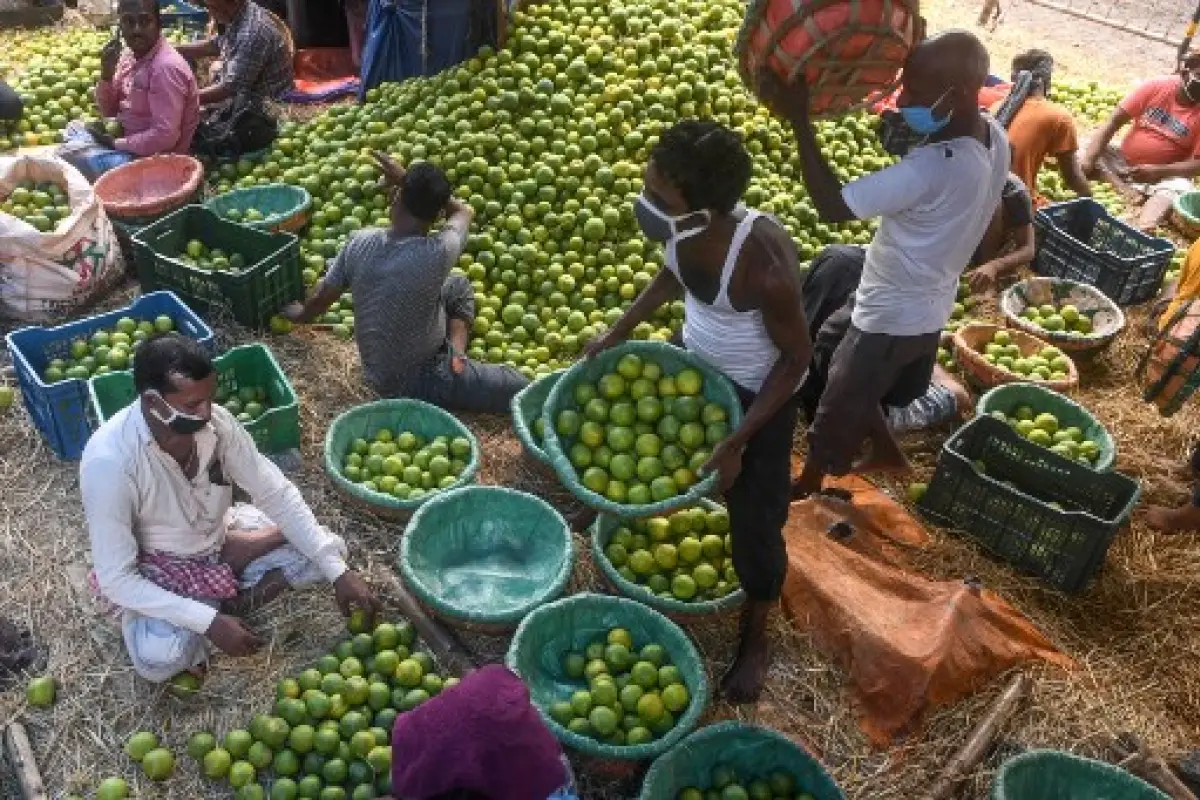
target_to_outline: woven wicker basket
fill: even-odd
[[[994,334],[1003,328],[996,325],[981,323],[973,323],[958,330],[953,336],[955,359],[963,373],[977,389],[989,389],[1000,385],[1017,382],[1028,382],[1029,378],[987,362],[980,349],[992,341]],[[1008,329],[1013,343],[1019,347],[1022,356],[1034,355],[1049,344],[1020,329]],[[1038,381],[1037,385],[1060,392],[1069,392],[1078,386],[1079,377],[1074,362],[1067,356],[1069,367],[1067,380],[1056,380]]]
[[[1036,277],[1020,281],[1002,293],[999,304],[1008,325],[1022,330],[1038,338],[1043,339],[1076,358],[1094,356],[1108,348],[1126,326],[1126,318],[1120,307],[1099,290],[1086,284],[1055,278]],[[1021,316],[1027,307],[1048,304],[1059,306],[1070,303],[1092,322],[1092,332],[1088,334],[1046,330]]]

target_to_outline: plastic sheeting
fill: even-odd
[[[367,15],[366,34],[362,55],[360,98],[369,90],[386,81],[400,81],[408,77],[433,75],[469,57],[470,19],[472,0],[371,0]]]
[[[798,628],[812,634],[815,643],[848,672],[860,727],[876,746],[888,746],[894,738],[916,732],[927,710],[955,703],[977,691],[1017,664],[1038,660],[1068,668],[1074,665],[1029,620],[997,594],[970,586],[965,581],[932,581],[908,571],[902,551],[928,541],[924,529],[899,505],[862,479],[850,477],[830,483],[851,493],[851,504],[825,496],[794,503],[784,533],[790,562],[782,600],[784,610]]]

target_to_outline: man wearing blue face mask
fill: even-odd
[[[792,124],[806,186],[822,222],[835,223],[880,217],[880,226],[868,249],[862,277],[851,303],[827,320],[822,329],[842,325],[846,330],[831,358],[826,385],[809,431],[809,453],[802,476],[793,484],[793,497],[804,497],[821,490],[826,474],[843,475],[850,471],[905,470],[909,465],[887,424],[883,405],[905,406],[928,390],[941,331],[952,314],[960,274],[982,239],[998,203],[1010,167],[1010,148],[1002,127],[979,111],[976,98],[988,74],[988,54],[977,38],[968,32],[948,32],[916,45],[906,63],[898,106],[904,121],[920,140],[897,164],[844,186],[823,157],[810,121],[808,91],[803,82],[787,87],[768,70],[760,76],[759,94],[771,109]],[[866,439],[871,443],[871,456],[856,465],[853,460]]]
[[[623,341],[661,306],[684,296],[683,345],[732,380],[746,414],[741,425],[716,447],[703,472],[717,471],[730,515],[733,563],[748,600],[741,619],[741,637],[737,657],[720,684],[723,697],[732,702],[753,702],[758,696],[769,664],[768,617],[779,598],[788,563],[781,531],[788,515],[791,447],[798,413],[798,392],[810,359],[812,347],[802,305],[795,243],[776,220],[738,204],[751,179],[751,161],[739,135],[713,121],[684,120],[663,133],[645,170],[643,195],[634,203],[637,220],[647,238],[665,244],[665,267],[612,328],[588,347],[585,358]]]
[[[95,569],[89,581],[100,604],[119,625],[136,672],[148,680],[161,683],[188,672],[196,674],[209,656],[209,644],[232,656],[249,655],[262,641],[234,615],[246,605],[265,602],[284,588],[326,581],[333,583],[337,600],[345,614],[357,607],[372,615],[379,607],[363,580],[347,567],[345,542],[319,525],[297,489],[272,462],[259,453],[251,436],[229,412],[214,402],[218,376],[208,355],[195,341],[173,333],[144,340],[134,355],[133,378],[140,397],[101,426],[87,443],[80,466],[80,483]],[[233,503],[234,486],[248,493],[257,507]]]

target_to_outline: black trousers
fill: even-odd
[[[742,457],[742,469],[734,483],[725,493],[732,534],[732,560],[743,588],[752,601],[772,602],[779,599],[787,569],[787,556],[782,530],[789,513],[791,478],[791,452],[799,405],[798,398],[793,396],[748,441]],[[744,411],[749,409],[756,395],[734,384]]]
[[[20,119],[23,113],[23,104],[19,95],[4,81],[0,80],[0,120],[7,120],[16,121]]]

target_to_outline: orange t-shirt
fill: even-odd
[[[1012,171],[1032,190],[1036,190],[1038,173],[1046,157],[1078,150],[1078,142],[1075,124],[1069,111],[1043,97],[1028,97],[1008,127],[1008,137],[1013,150]],[[1002,102],[992,106],[993,114],[999,107]]]
[[[1140,85],[1120,103],[1120,108],[1132,118],[1133,125],[1122,141],[1121,152],[1130,165],[1165,165],[1200,157],[1200,105],[1188,106],[1179,102],[1177,95],[1180,83],[1177,76],[1168,76],[1148,81]]]

